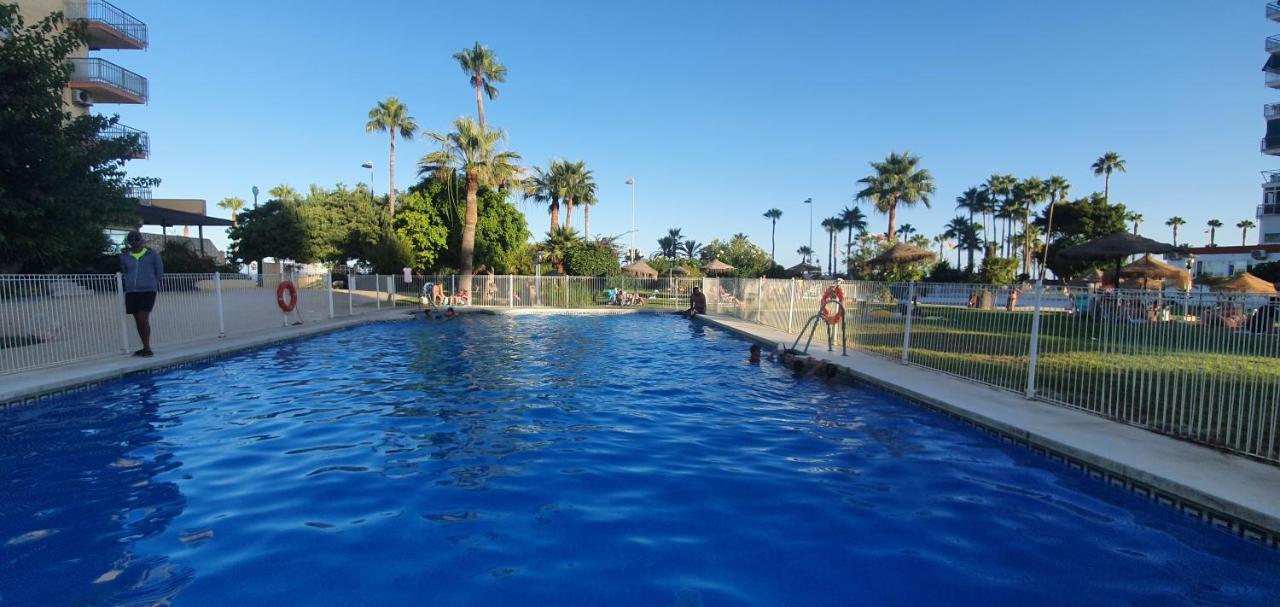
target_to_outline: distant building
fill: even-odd
[[[1280,175],[1280,171],[1265,171],[1263,175],[1263,201],[1257,208],[1256,214],[1258,221],[1257,235],[1259,244],[1280,244]],[[1280,103],[1264,104],[1264,119],[1266,123],[1266,132],[1261,142],[1261,153],[1273,156],[1280,155]],[[1268,56],[1263,68],[1265,86],[1274,89],[1280,89],[1280,35],[1274,35],[1266,39],[1265,46]],[[1280,22],[1280,3],[1271,2],[1266,5],[1266,17],[1273,22]]]

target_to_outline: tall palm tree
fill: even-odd
[[[1212,247],[1216,246],[1216,229],[1223,227],[1224,224],[1220,221],[1216,219],[1211,219],[1206,224],[1210,229],[1210,241],[1209,246]]]
[[[477,195],[480,187],[494,188],[515,182],[522,171],[517,163],[521,157],[516,152],[498,150],[498,143],[506,138],[502,131],[486,129],[466,116],[453,121],[454,131],[449,133],[428,132],[426,136],[440,144],[440,149],[422,156],[419,172],[439,175],[459,171],[465,176],[466,188],[465,214],[460,254],[461,262],[461,289],[470,292],[473,269],[476,226],[478,222],[478,206]]]
[[[1172,227],[1173,242],[1171,243],[1175,246],[1177,246],[1178,227],[1187,223],[1184,219],[1178,216],[1173,216],[1165,222],[1165,225]]]
[[[692,239],[687,239],[681,245],[680,250],[684,253],[686,258],[691,259],[696,258],[703,247],[703,245]]]
[[[842,210],[839,216],[844,224],[847,231],[846,240],[846,272],[848,269],[848,261],[851,257],[852,237],[855,230],[860,234],[865,234],[868,224],[865,215],[858,206],[851,206]]]
[[[802,256],[802,263],[808,264],[813,254],[813,250],[808,246],[802,246],[797,249],[796,253]]]
[[[1104,201],[1109,202],[1109,181],[1113,172],[1118,172],[1122,173],[1126,172],[1126,166],[1125,162],[1117,153],[1109,151],[1105,153],[1094,162],[1091,166],[1094,176],[1104,176]]]
[[[488,127],[485,119],[482,93],[491,100],[496,99],[500,91],[492,83],[504,83],[507,73],[506,68],[498,61],[495,53],[490,49],[476,42],[472,48],[464,49],[453,55],[460,67],[468,76],[475,90],[475,95],[479,124],[483,129]]]
[[[993,220],[1001,218],[1002,210],[1010,204],[1018,181],[1012,174],[992,174],[984,184],[988,199],[986,209],[993,219],[991,235],[987,240],[987,247],[988,254],[994,254],[995,246],[1000,243],[1000,236],[997,223]],[[987,224],[984,216],[983,232],[987,232]]]
[[[772,263],[775,263],[776,231],[776,224],[778,220],[782,215],[782,210],[775,208],[771,208],[764,213],[763,217],[771,220],[771,241],[770,258]]]
[[[857,195],[858,200],[869,200],[877,210],[888,215],[887,238],[892,242],[895,238],[896,211],[900,205],[913,206],[918,203],[923,203],[927,209],[931,207],[929,197],[935,190],[933,177],[927,169],[919,168],[920,157],[911,155],[909,151],[902,154],[892,152],[882,161],[869,163],[876,173],[858,181],[865,186]]]
[[[406,140],[412,139],[418,128],[416,121],[407,114],[407,107],[399,102],[396,97],[390,97],[379,102],[369,111],[366,126],[366,133],[383,132],[388,132],[390,137],[389,174],[389,206],[390,214],[394,216],[396,203],[395,172],[395,153],[397,133]]]
[[[836,240],[837,236],[844,228],[843,224],[838,217],[831,217],[823,220],[820,224],[828,234],[829,241],[828,252],[828,273],[834,275],[834,270],[836,254]]]
[[[547,261],[555,267],[558,273],[565,274],[565,263],[568,251],[577,245],[579,239],[577,233],[572,229],[555,226],[547,234],[547,239],[539,246],[547,255]]]
[[[230,198],[225,198],[217,204],[218,207],[230,211],[233,226],[237,225],[237,212],[244,207],[247,203],[242,199],[238,197],[228,197]]]
[[[1247,242],[1247,234],[1248,230],[1256,227],[1255,223],[1250,220],[1242,220],[1235,226],[1242,229],[1242,242],[1241,246],[1246,246]]]
[[[582,206],[584,214],[584,237],[589,236],[589,218],[590,208],[597,204],[596,187],[594,180],[589,178],[584,185],[578,204]]]
[[[559,212],[563,189],[562,185],[563,177],[563,161],[553,160],[545,171],[539,167],[534,167],[533,174],[525,181],[523,194],[525,199],[531,199],[547,205],[552,230],[559,226]]]
[[[973,225],[973,221],[961,216],[955,216],[944,228],[945,230],[944,235],[957,241],[957,262],[956,267],[958,270],[961,266],[960,256],[963,249],[964,251],[964,235],[969,226]],[[969,262],[969,266],[973,265],[974,252],[971,248],[968,252]]]
[[[1124,219],[1133,223],[1133,234],[1137,236],[1139,227],[1144,218],[1142,214],[1134,212],[1127,212]]]
[[[902,223],[897,229],[896,233],[899,238],[905,240],[910,240],[911,236],[917,233],[917,229],[912,225],[908,223]]]
[[[985,209],[984,191],[976,187],[970,187],[955,199],[957,209],[967,211],[969,222],[973,221],[975,213],[983,213]]]
[[[1036,206],[1042,203],[1051,196],[1047,183],[1036,176],[1024,180],[1019,184],[1019,188],[1021,201],[1020,208],[1023,224],[1022,228],[1023,260],[1023,273],[1031,276],[1031,251],[1032,239],[1027,237],[1031,233],[1030,218]]]
[[[563,198],[565,205],[565,220],[564,224],[566,228],[571,227],[571,218],[574,205],[584,196],[594,193],[595,185],[592,172],[586,168],[584,161],[564,162],[562,176]]]
[[[1053,235],[1052,231],[1054,212],[1057,205],[1065,202],[1070,190],[1071,186],[1068,180],[1062,176],[1054,175],[1045,180],[1045,187],[1049,200],[1049,207],[1045,232],[1045,239],[1040,266],[1039,279],[1042,283],[1047,263],[1047,256]]]
[[[674,259],[678,257],[683,240],[682,228],[670,228],[666,236],[659,239],[658,242],[662,256],[668,259]]]
[[[944,258],[945,245],[951,240],[951,237],[945,232],[934,236],[931,240],[932,243],[938,245],[939,249],[939,253],[938,256],[940,260]],[[960,261],[959,251],[957,254],[957,266]]]

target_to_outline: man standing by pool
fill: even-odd
[[[129,247],[120,254],[120,261],[125,290],[125,313],[133,316],[138,334],[143,348],[133,353],[134,356],[147,357],[153,356],[150,344],[150,331],[149,316],[154,307],[156,297],[163,275],[163,267],[160,254],[144,246],[141,232],[134,230],[128,234],[126,241]]]

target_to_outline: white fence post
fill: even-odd
[[[508,275],[509,289],[509,307],[514,307],[514,275]]]
[[[216,300],[216,305],[219,327],[219,332],[218,337],[225,337],[225,325],[224,312],[223,297],[220,276],[220,272],[215,272],[213,280],[215,288]]]
[[[910,337],[912,325],[912,318],[914,314],[915,280],[909,283],[906,310],[906,316],[904,328],[903,344],[901,358],[901,362],[906,364],[909,360]]]
[[[1036,374],[1038,363],[1038,345],[1040,329],[1043,282],[1038,280],[1035,289],[1035,300],[1032,320],[1030,340],[1026,390],[1024,395],[1029,399],[1034,398],[1036,391]]]
[[[334,319],[335,315],[333,296],[332,279],[333,276],[331,272],[327,272],[325,276],[328,299],[328,305],[329,319]]]
[[[790,281],[788,318],[787,323],[787,329],[788,333],[793,332],[793,326],[795,310],[796,288],[796,279],[792,278]]]
[[[756,322],[763,325],[764,298],[765,278],[761,276],[758,280],[758,291],[757,314]]]
[[[450,290],[451,296],[456,303],[458,295],[457,290],[457,275],[453,274],[451,277],[451,288]]]
[[[376,309],[379,310],[381,309],[381,297],[382,293],[381,276],[374,274],[375,284],[375,289]]]
[[[353,292],[355,280],[355,275],[352,271],[348,271],[347,278],[348,306],[348,316],[354,316],[353,305]]]
[[[129,347],[129,336],[127,323],[125,317],[125,296],[122,277],[122,273],[118,272],[115,275],[117,295],[117,304],[120,321],[120,327],[121,349],[122,353],[128,353]]]
[[[394,310],[396,306],[397,293],[395,284],[396,284],[394,276],[389,275],[387,278],[387,287],[391,306]]]

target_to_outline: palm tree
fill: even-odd
[[[594,195],[595,185],[591,171],[585,168],[585,161],[563,162],[562,185],[563,199],[565,203],[565,220],[564,224],[566,228],[571,227],[571,219],[573,207],[583,196]]]
[[[568,251],[578,244],[579,237],[573,229],[555,226],[547,234],[547,238],[540,246],[547,255],[547,261],[553,265],[560,274],[565,274],[565,263]]]
[[[1014,176],[1009,174],[992,174],[984,184],[988,200],[986,207],[987,212],[992,216],[993,220],[999,219],[1003,208],[1008,206],[1014,194],[1015,188],[1018,182]],[[998,225],[993,221],[991,235],[987,240],[987,250],[994,255],[995,245],[999,243],[999,230],[995,229]],[[986,221],[984,216],[983,232],[987,229]]]
[[[589,211],[598,201],[595,193],[596,187],[594,180],[588,178],[578,203],[582,206],[584,214],[584,237],[589,236]]]
[[[820,224],[828,234],[829,241],[828,254],[828,273],[834,275],[834,269],[836,254],[836,237],[844,228],[842,221],[837,217],[831,217],[822,220]]]
[[[1173,241],[1172,245],[1177,246],[1178,227],[1187,223],[1184,219],[1178,216],[1174,216],[1169,219],[1164,224],[1172,227]]]
[[[1040,266],[1039,279],[1042,283],[1047,263],[1047,256],[1052,236],[1053,219],[1055,207],[1059,204],[1065,202],[1071,187],[1069,181],[1063,177],[1055,175],[1045,180],[1045,189],[1050,203],[1045,232],[1045,239]]]
[[[763,214],[764,218],[770,219],[772,223],[771,228],[771,245],[770,256],[771,262],[775,263],[776,231],[776,224],[778,220],[782,215],[782,211],[776,208],[771,208]]]
[[[975,187],[970,187],[955,199],[957,209],[967,211],[969,216],[969,222],[973,221],[975,213],[983,213],[985,209],[984,191]]]
[[[983,246],[983,240],[980,235],[983,226],[969,221],[958,237],[958,246],[968,251],[968,265],[966,271],[971,274],[975,271],[974,255],[975,251]]]
[[[496,55],[492,50],[476,42],[472,48],[462,50],[452,56],[468,76],[475,90],[475,95],[479,124],[482,129],[487,127],[484,112],[482,92],[491,100],[495,99],[500,92],[492,84],[505,82],[507,71],[505,67],[497,61]]]
[[[866,186],[857,194],[857,199],[870,201],[877,211],[887,214],[888,220],[887,238],[892,242],[895,238],[896,211],[899,205],[913,206],[918,203],[923,203],[927,208],[931,208],[929,197],[935,190],[933,177],[927,169],[919,168],[920,157],[912,156],[909,151],[902,154],[891,153],[882,161],[869,163],[876,173],[858,181]]]
[[[1144,218],[1142,214],[1134,212],[1127,212],[1124,219],[1133,223],[1133,234],[1137,236],[1139,227]]]
[[[1212,219],[1207,222],[1207,224],[1210,229],[1210,241],[1209,246],[1212,247],[1216,246],[1216,229],[1223,227],[1224,224],[1220,221],[1216,219]]]
[[[412,139],[418,127],[416,121],[411,117],[407,115],[407,107],[400,103],[396,97],[389,97],[383,101],[379,102],[369,111],[366,126],[366,133],[383,132],[388,132],[390,137],[389,174],[389,204],[390,214],[394,216],[396,203],[395,172],[395,149],[397,132],[406,140]]]
[[[559,227],[559,218],[560,202],[563,197],[564,161],[558,160],[553,160],[546,171],[538,167],[534,167],[532,176],[527,179],[524,184],[524,199],[531,199],[541,203],[546,203],[552,229]]]
[[[1246,246],[1247,242],[1247,234],[1248,230],[1256,227],[1255,223],[1250,220],[1242,220],[1235,226],[1242,229],[1242,242],[1241,246]]]
[[[696,257],[703,247],[701,243],[696,242],[695,240],[690,239],[684,241],[681,246],[680,249],[688,259],[692,259]]]
[[[658,242],[662,256],[668,259],[674,259],[678,257],[683,240],[682,229],[678,228],[670,228],[666,236],[659,239]]]
[[[808,264],[813,254],[813,250],[807,246],[802,246],[797,249],[796,253],[802,256],[802,263]]]
[[[860,234],[865,234],[868,225],[865,215],[859,207],[851,206],[842,210],[839,216],[844,224],[847,231],[846,242],[846,273],[848,273],[848,262],[851,257],[852,237],[855,230]]]
[[[909,240],[911,236],[917,233],[917,229],[912,225],[908,223],[903,223],[896,231],[897,235],[900,239]]]
[[[939,259],[943,259],[946,244],[950,241],[951,237],[945,232],[934,236],[931,240],[932,243],[938,245],[939,249],[939,253],[938,255]],[[960,262],[959,252],[957,253],[957,266]]]
[[[1106,152],[1093,163],[1091,167],[1095,176],[1104,176],[1104,201],[1109,202],[1109,181],[1113,172],[1118,172],[1122,173],[1126,172],[1126,165],[1124,160],[1115,152]]]
[[[461,262],[461,289],[470,292],[473,269],[476,226],[478,222],[478,209],[477,194],[480,187],[494,188],[516,181],[521,171],[517,163],[520,158],[519,154],[509,151],[498,151],[498,143],[506,137],[501,130],[488,130],[469,118],[463,117],[454,121],[454,132],[447,133],[429,132],[426,136],[440,144],[440,150],[424,155],[420,162],[420,172],[440,175],[460,170],[466,178],[466,194],[465,215],[460,254]]]
[[[957,262],[956,267],[958,270],[961,266],[960,256],[961,252],[964,248],[963,237],[967,228],[973,225],[972,221],[962,216],[956,216],[944,226],[945,231],[944,236],[957,240]],[[973,263],[974,251],[969,249],[968,253],[970,267]]]
[[[1020,196],[1021,200],[1020,209],[1023,221],[1022,233],[1023,255],[1023,272],[1030,277],[1031,271],[1031,239],[1025,236],[1031,233],[1030,217],[1036,206],[1051,197],[1047,183],[1037,177],[1032,177],[1022,181],[1019,185]]]
[[[225,198],[217,204],[218,207],[229,211],[230,213],[233,226],[237,225],[237,214],[240,209],[244,208],[246,202],[242,199],[238,197],[228,197],[230,198]]]

